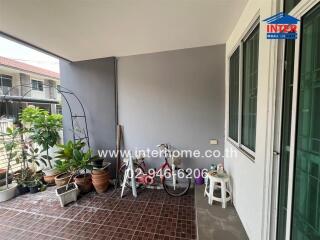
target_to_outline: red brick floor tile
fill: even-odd
[[[107,226],[103,225],[105,226],[100,226],[100,227],[95,233],[92,238],[92,239],[97,240],[107,240],[112,239],[112,237],[117,230],[117,227],[109,226]]]
[[[191,205],[191,207],[194,206],[194,196],[192,195],[183,195],[185,196],[181,196],[180,199],[179,205],[188,206],[190,207]]]
[[[194,207],[182,206],[180,204],[178,214],[178,219],[190,220],[194,220],[195,218],[195,209]]]
[[[164,204],[162,208],[161,215],[162,217],[173,218],[177,218],[178,216],[179,206],[175,205]]]
[[[120,211],[129,212],[129,210],[133,203],[133,201],[127,200],[123,200],[121,199],[115,207],[114,210],[116,211]]]
[[[68,207],[67,206],[66,211],[64,211],[60,217],[63,218],[71,219],[75,219],[80,212],[86,208],[78,206],[73,205],[73,206]]]
[[[107,198],[109,199],[105,199],[103,203],[100,206],[101,209],[110,210],[114,210],[114,209],[119,202],[121,200],[113,198]]]
[[[169,240],[173,239],[182,240],[196,239],[196,230],[193,191],[187,195],[177,198],[170,197],[164,191],[158,190],[138,189],[138,198],[134,198],[129,190],[127,196],[121,200],[120,195],[120,188],[114,191],[110,189],[107,193],[99,194],[93,192],[83,196],[75,203],[72,203],[65,207],[61,207],[56,197],[54,188],[48,188],[48,190],[37,194],[27,194],[6,202],[0,204],[0,240],[93,240],[113,240],[130,239],[134,240],[145,239],[154,239]]]
[[[144,202],[140,202],[136,201],[135,203],[134,201],[128,211],[132,213],[135,213],[142,214],[146,208],[148,203]]]
[[[196,239],[196,226],[194,221],[190,221],[184,220],[179,219],[177,222],[176,237],[183,238]]]
[[[103,204],[105,200],[106,199],[96,196],[98,197],[95,197],[91,198],[90,202],[88,204],[89,207],[100,208]]]
[[[112,211],[104,223],[104,225],[109,225],[114,227],[118,227],[120,226],[122,221],[126,218],[126,214],[128,214],[124,212]]]
[[[162,210],[163,204],[161,204],[149,202],[146,207],[143,213],[143,214],[147,215],[151,215],[158,216],[160,215]]]
[[[167,195],[164,199],[164,204],[177,205],[179,205],[180,201],[180,197],[173,197],[168,195],[168,197]]]
[[[174,236],[176,235],[177,221],[177,219],[173,218],[166,218],[160,217],[158,221],[157,226],[155,233],[163,235]]]
[[[154,235],[154,233],[150,233],[141,231],[135,231],[133,236],[132,239],[133,240],[153,240],[154,238],[155,233]]]
[[[137,230],[140,231],[146,232],[155,233],[157,229],[157,226],[159,218],[158,216],[146,215],[142,215],[138,224]]]
[[[133,230],[122,228],[117,228],[116,232],[113,235],[112,239],[117,240],[125,240],[132,239],[133,236],[135,231]]]
[[[95,213],[91,216],[92,217],[88,219],[88,222],[93,223],[99,224],[103,224],[108,218],[108,217],[111,213],[111,211],[102,209],[97,209]]]
[[[176,238],[172,236],[163,235],[159,234],[155,234],[154,239],[155,240],[176,240]]]
[[[97,209],[85,207],[86,208],[82,208],[82,209],[74,218],[74,220],[86,222],[96,213]]]
[[[119,227],[134,230],[136,230],[138,226],[142,215],[140,214],[130,213],[126,213],[126,215],[122,220],[119,226]]]

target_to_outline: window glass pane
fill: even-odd
[[[289,174],[290,140],[291,121],[292,107],[293,84],[294,64],[295,41],[287,40],[286,44],[285,57],[285,61],[286,65],[284,75],[283,103],[282,121],[281,142],[280,169],[279,189],[278,206],[278,217],[277,236],[277,240],[285,239],[286,227],[287,205],[288,184]]]
[[[256,127],[257,98],[257,91],[258,71],[259,37],[259,26],[257,26],[255,30],[251,33],[247,40],[243,44],[243,77],[242,100],[242,114],[241,143],[248,148],[253,151],[255,151]]]
[[[32,89],[34,90],[43,91],[43,83],[40,81],[36,80],[32,80]]]
[[[36,80],[32,80],[32,88],[33,90],[37,90],[38,86],[37,88],[37,81]]]
[[[38,81],[38,89],[39,91],[43,91],[43,83],[40,81]]]
[[[300,60],[299,85],[298,93],[297,134],[296,139],[294,181],[294,193],[292,213],[292,240],[319,239],[320,233],[320,130],[319,126],[320,118],[319,102],[320,98],[320,83],[318,59],[320,54],[318,50],[319,46],[320,18],[320,4],[318,6],[305,15],[302,19],[302,30],[301,37]]]
[[[238,121],[239,99],[239,49],[237,49],[233,54],[230,59],[229,80],[229,137],[233,139],[233,140],[237,142],[238,140]]]
[[[12,77],[8,75],[0,75],[0,86],[8,87],[12,87]]]

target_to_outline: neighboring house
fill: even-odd
[[[20,102],[24,103],[21,105],[26,106],[31,104],[48,110],[51,112],[59,112],[61,108],[60,106],[61,95],[58,93],[57,88],[59,89],[60,85],[59,73],[51,71],[14,60],[0,56],[0,96],[6,95],[7,101],[1,100],[0,116],[5,115],[16,116]]]

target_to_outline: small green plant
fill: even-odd
[[[51,114],[47,111],[39,108],[30,106],[24,109],[20,115],[20,119],[22,123],[25,127],[25,131],[29,134],[31,139],[36,143],[42,147],[42,152],[46,152],[46,155],[41,157],[45,166],[49,165],[52,169],[52,165],[51,161],[52,159],[49,155],[49,148],[55,146],[60,139],[59,132],[62,128],[62,115],[58,114]]]
[[[9,172],[11,165],[11,161],[15,161],[18,163],[22,157],[21,152],[21,145],[19,144],[21,139],[21,135],[22,131],[21,128],[15,127],[11,127],[13,128],[7,128],[7,129],[6,133],[2,133],[4,139],[4,145],[7,157],[8,163],[7,162],[6,181],[6,187],[8,190],[8,182]]]
[[[56,162],[56,169],[61,172],[69,172],[73,175],[74,175],[78,174],[80,170],[83,170],[92,169],[92,165],[90,164],[91,160],[90,159],[92,155],[92,151],[90,148],[88,151],[84,151],[83,148],[85,145],[85,143],[81,141],[76,141],[74,144],[72,141],[68,141],[65,145],[58,145],[59,149],[57,152],[58,155],[56,156],[58,160]]]

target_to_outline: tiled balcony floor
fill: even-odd
[[[96,240],[109,239],[121,239],[132,240],[141,239],[145,240],[152,239],[177,239],[181,240],[192,239],[196,239],[196,230],[194,200],[194,195],[192,189],[190,194],[177,198],[170,197],[162,190],[142,190],[136,200],[129,195],[121,200],[119,189],[115,191],[111,190],[105,193],[98,195],[93,192],[82,197],[75,203],[62,208],[56,198],[54,188],[50,188],[45,191],[40,193],[23,195],[6,202],[0,203],[0,240],[29,240],[33,239],[42,240],[74,239],[81,240],[98,239]]]

